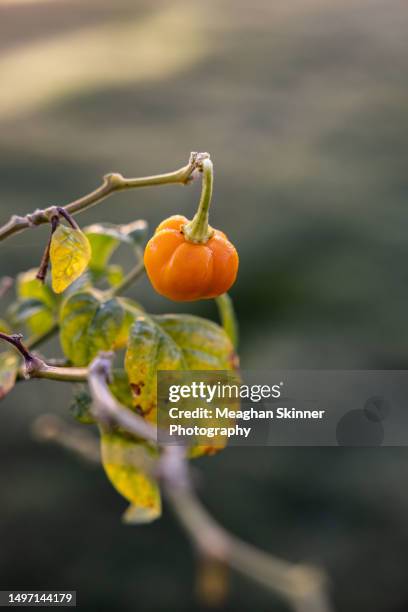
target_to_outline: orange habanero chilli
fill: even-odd
[[[145,250],[144,261],[148,276],[153,286],[158,293],[175,301],[190,301],[216,297],[226,292],[233,284],[237,275],[239,260],[237,251],[222,231],[210,229],[208,241],[198,243],[188,240],[183,230],[189,223],[188,219],[178,214],[165,220],[158,226],[154,235],[148,243]]]

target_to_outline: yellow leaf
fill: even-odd
[[[153,475],[157,458],[150,453],[145,446],[137,443],[133,440],[129,440],[119,434],[106,433],[101,435],[101,454],[103,466],[106,474],[117,491],[131,503],[123,518],[128,523],[148,523],[158,518],[161,513],[161,499],[158,485]]]
[[[68,227],[60,224],[52,236],[50,251],[50,257],[52,268],[52,287],[55,293],[61,293],[79,277],[85,270],[91,258],[91,247],[88,239],[81,230]]]

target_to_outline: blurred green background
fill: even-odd
[[[239,249],[242,264],[233,295],[241,327],[241,363],[245,369],[270,368],[404,369],[408,367],[407,305],[408,301],[408,172],[408,59],[406,51],[408,13],[405,0],[285,0],[245,0],[169,1],[156,0],[0,1],[0,198],[2,219],[52,204],[63,204],[94,188],[107,171],[136,177],[175,169],[185,163],[191,150],[211,151],[216,177],[211,223],[224,230]],[[125,527],[119,520],[126,503],[114,492],[100,469],[89,467],[59,448],[36,443],[29,432],[33,418],[46,411],[67,415],[70,387],[36,380],[19,386],[0,406],[0,588],[77,589],[80,610],[177,611],[205,609],[195,596],[193,554],[186,539],[166,507],[163,519],[146,527]],[[294,562],[307,561],[324,566],[330,575],[334,602],[338,612],[402,612],[408,610],[408,452],[404,449],[235,448],[196,462],[199,492],[206,505],[227,528],[260,547]],[[152,229],[164,217],[177,212],[192,216],[198,199],[199,185],[154,188],[120,194],[77,218],[84,225],[97,221],[125,222],[146,217]],[[39,263],[48,231],[43,227],[12,238],[1,246],[0,275],[15,274]],[[233,575],[230,594],[222,609],[230,611],[286,611],[285,605],[260,588]],[[155,295],[145,278],[128,293],[154,312],[186,311],[217,318],[213,302],[177,305]],[[50,343],[43,352],[52,356],[56,344]]]

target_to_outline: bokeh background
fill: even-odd
[[[270,368],[404,369],[408,367],[407,305],[408,301],[408,61],[407,50],[408,12],[405,0],[250,0],[154,0],[0,1],[0,218],[52,204],[63,204],[95,187],[108,170],[135,177],[175,169],[184,164],[191,150],[210,150],[217,171],[211,224],[223,228],[240,249],[241,265],[238,281],[232,292],[241,326],[241,360],[245,369]],[[145,527],[125,527],[119,520],[126,503],[115,493],[99,468],[92,468],[57,447],[35,443],[30,432],[32,420],[45,411],[67,416],[70,388],[61,384],[33,381],[19,386],[0,406],[0,588],[77,589],[80,610],[163,611],[204,609],[194,592],[194,563],[190,546],[167,508],[161,521]],[[196,462],[200,494],[206,505],[226,527],[259,547],[292,561],[308,561],[325,567],[329,574],[337,612],[402,612],[408,610],[408,450],[402,449],[235,448]],[[152,229],[166,214],[193,214],[199,193],[198,185],[153,188],[120,194],[77,218],[84,225],[96,221],[126,222],[146,217]],[[0,275],[17,273],[38,263],[48,231],[43,227],[12,238],[1,246]],[[232,576],[230,593],[222,610],[288,610],[282,602],[245,580]],[[157,296],[144,279],[128,293],[154,312],[185,311],[216,318],[214,303],[202,302],[179,306]],[[56,348],[52,342],[43,351],[50,356]]]

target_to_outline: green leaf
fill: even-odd
[[[125,311],[118,299],[114,298],[105,301],[102,294],[94,290],[90,290],[74,294],[68,298],[62,307],[60,315],[60,335],[61,345],[65,355],[74,365],[82,366],[88,365],[100,350],[111,350],[115,345],[116,340],[121,331],[125,316]]]
[[[9,315],[14,326],[24,324],[30,334],[41,334],[45,333],[51,329],[55,323],[58,300],[48,285],[43,283],[36,278],[37,269],[31,269],[18,275],[16,283],[16,291],[18,300],[9,307]]]
[[[104,350],[115,350],[126,346],[130,327],[135,317],[135,313],[140,314],[136,306],[132,305],[133,311],[129,303],[119,298],[104,298],[103,294],[95,289],[81,292],[71,295],[63,304],[60,314],[60,337],[61,345],[65,355],[74,365],[83,366],[88,365],[98,352]]]
[[[8,312],[12,320],[15,325],[24,324],[30,333],[35,335],[39,334],[43,334],[50,330],[53,326],[55,321],[55,315],[43,302],[37,299],[25,299],[11,305]]]
[[[157,456],[144,445],[139,444],[117,433],[104,433],[101,437],[101,451],[102,463],[106,474],[117,491],[131,504],[124,516],[125,523],[149,523],[161,516],[161,501],[159,487],[152,475],[157,461]]]
[[[102,272],[107,264],[112,254],[119,244],[119,240],[115,237],[107,233],[92,231],[92,228],[99,227],[101,226],[92,226],[89,228],[85,229],[85,233],[90,243],[92,255],[89,264],[90,269],[94,271]]]
[[[12,389],[14,387],[17,376],[19,365],[19,360],[18,356],[10,352],[0,353],[0,399],[3,399]]]
[[[147,223],[141,219],[126,225],[116,225],[107,223],[103,224],[95,224],[85,228],[84,232],[88,238],[91,245],[92,254],[89,266],[92,270],[101,272],[105,269],[110,258],[120,243],[125,243],[133,247],[140,247],[147,235]]]
[[[81,230],[72,228],[64,225],[59,225],[52,236],[50,251],[50,259],[52,267],[52,287],[55,293],[61,293],[75,281],[86,269],[91,258],[91,246],[88,239]]]
[[[181,315],[170,314],[153,317],[160,326],[182,350],[186,368],[190,370],[229,370],[234,368],[236,364],[236,358],[231,341],[221,326],[209,320],[191,315]]]
[[[125,366],[133,394],[133,409],[152,423],[157,423],[157,370],[234,370],[236,366],[236,358],[230,339],[220,326],[210,321],[190,315],[165,315],[155,317],[141,316],[136,319],[130,331],[128,347],[125,358]],[[202,444],[198,438],[189,451],[190,458],[216,452],[226,445],[228,439],[217,437]]]
[[[57,302],[56,297],[49,286],[36,278],[38,268],[34,268],[21,273],[17,276],[16,285],[16,290],[17,296],[20,300],[27,299],[36,299],[42,302],[51,309],[55,308]]]
[[[137,318],[130,330],[128,347],[125,358],[125,368],[128,375],[134,399],[134,409],[152,422],[156,422],[157,412],[157,370],[229,370],[235,367],[235,356],[231,342],[222,328],[213,322],[198,317],[187,315],[165,315],[153,317],[142,316]]]

